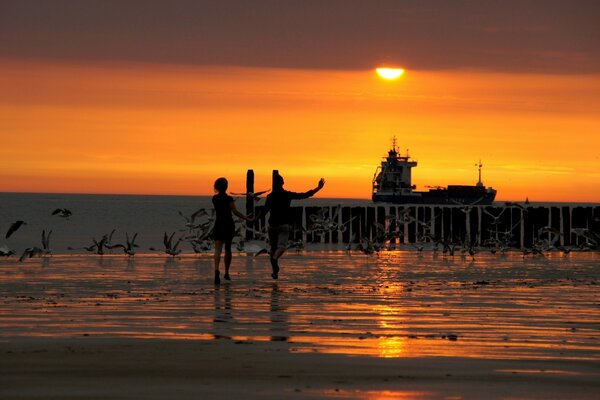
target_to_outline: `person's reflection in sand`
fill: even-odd
[[[281,303],[281,295],[282,293],[279,289],[277,283],[273,283],[272,286],[270,306],[270,322],[271,320],[270,328],[271,334],[270,341],[289,341],[289,333],[288,316],[285,307]]]
[[[214,306],[213,333],[214,339],[231,339],[231,332],[232,328],[231,324],[234,320],[232,309],[231,294],[231,289],[229,285],[215,286],[214,295]]]

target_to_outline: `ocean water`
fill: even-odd
[[[200,208],[212,209],[211,196],[106,195],[66,194],[0,193],[0,247],[7,247],[19,254],[28,247],[41,246],[42,231],[52,230],[50,245],[55,254],[85,252],[84,250],[70,251],[68,247],[78,248],[92,244],[92,238],[98,239],[116,229],[112,243],[125,243],[125,233],[133,234],[138,233],[137,242],[140,246],[139,252],[147,251],[150,246],[162,247],[163,232],[178,232],[184,228],[185,221],[177,212],[189,215]],[[366,205],[372,203],[368,200],[310,198],[292,203],[298,205],[317,205],[321,206],[344,205]],[[11,224],[18,220],[23,220],[28,224],[23,226],[6,240],[5,235]],[[73,214],[68,220],[51,214],[56,208],[68,208]],[[245,207],[245,198],[238,198],[236,202],[238,209],[244,213]],[[183,244],[183,252],[193,251],[189,245]],[[263,205],[265,200],[261,200],[257,205]]]

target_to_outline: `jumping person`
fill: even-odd
[[[279,266],[278,261],[280,257],[284,254],[290,230],[290,206],[292,200],[296,200],[305,199],[311,197],[323,188],[325,181],[322,177],[315,188],[303,193],[299,193],[288,191],[283,188],[284,182],[283,177],[277,174],[273,178],[273,185],[272,192],[267,196],[265,206],[261,214],[265,214],[270,213],[268,233],[270,244],[270,260],[272,267],[272,279],[278,279]]]
[[[225,247],[225,253],[224,258],[225,270],[224,279],[231,280],[229,273],[232,257],[231,247],[233,238],[235,234],[235,225],[233,220],[232,213],[248,222],[254,220],[239,212],[236,207],[233,198],[227,194],[228,182],[226,178],[222,177],[216,180],[214,184],[214,189],[217,194],[213,196],[212,201],[216,214],[215,224],[213,230],[213,238],[215,242],[214,261],[215,274],[214,283],[216,285],[220,284],[220,272],[219,267],[222,249]]]

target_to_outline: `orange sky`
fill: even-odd
[[[372,71],[338,71],[116,63],[74,64],[45,61],[18,61],[0,59],[0,191],[177,194],[211,194],[215,177],[228,176],[231,191],[242,191],[247,168],[255,169],[258,190],[269,187],[271,169],[279,169],[291,190],[305,190],[315,185],[321,175],[328,180],[321,197],[369,198],[374,170],[388,149],[392,135],[419,163],[413,174],[413,182],[422,190],[426,185],[475,184],[478,175],[474,165],[480,158],[484,164],[484,183],[498,189],[497,200],[568,201],[600,202],[600,75],[549,75],[514,73],[506,74],[471,71],[408,71],[396,82],[381,81]]]

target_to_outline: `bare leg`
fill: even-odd
[[[230,275],[229,277],[229,272],[232,259],[231,243],[232,242],[229,241],[225,242],[225,252],[224,259],[225,269],[225,273],[224,278],[227,280],[231,280]]]
[[[278,259],[282,256],[285,251],[285,247],[278,247],[273,251],[271,255],[270,260],[272,267],[272,273],[271,275],[273,279],[278,279],[278,274],[280,267],[279,269]]]
[[[214,262],[214,266],[215,276],[214,283],[216,284],[220,284],[220,274],[219,267],[222,249],[223,245],[223,241],[219,240],[215,240]]]
[[[284,248],[286,247],[278,247],[274,253],[272,257],[273,258],[277,260],[283,255],[286,249]]]

